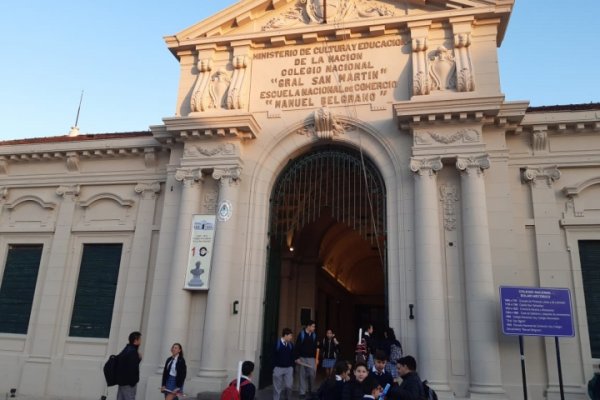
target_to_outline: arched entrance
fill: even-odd
[[[359,327],[368,321],[377,326],[387,325],[386,260],[386,189],[381,175],[372,161],[359,150],[338,146],[318,146],[290,161],[278,177],[271,194],[270,209],[269,249],[261,363],[260,387],[271,384],[271,350],[283,327],[290,327],[296,334],[305,320],[314,319],[317,323],[317,330],[320,338],[328,327],[333,328],[342,345],[342,355],[348,359],[352,357]]]

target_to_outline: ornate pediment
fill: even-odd
[[[406,18],[411,19],[416,16],[455,11],[464,13],[465,9],[488,9],[493,14],[496,7],[509,12],[514,0],[346,0],[243,0],[209,18],[174,35],[166,38],[168,45],[174,52],[185,43],[211,38],[244,36],[250,34],[257,34],[301,28],[311,28],[328,25],[340,29],[340,23],[349,23],[376,18]]]

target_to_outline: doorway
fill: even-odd
[[[278,177],[271,193],[270,208],[269,252],[266,279],[261,364],[259,384],[261,388],[271,384],[271,360],[273,348],[284,327],[292,329],[295,337],[308,318],[316,321],[318,337],[322,338],[328,328],[332,328],[341,344],[341,356],[352,361],[359,327],[368,322],[378,328],[388,324],[386,261],[386,194],[384,182],[374,163],[358,149],[332,145],[317,147],[289,161]]]

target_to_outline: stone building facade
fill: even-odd
[[[348,355],[352,351],[358,327],[366,321],[393,327],[406,352],[417,356],[421,376],[429,380],[442,399],[515,399],[522,395],[518,338],[501,334],[498,289],[501,285],[569,288],[572,298],[576,337],[559,340],[566,397],[585,400],[585,385],[600,357],[600,301],[592,294],[600,288],[600,108],[597,104],[530,108],[527,101],[507,102],[501,90],[497,58],[514,0],[245,0],[165,40],[182,68],[175,114],[147,132],[83,135],[0,142],[0,307],[5,316],[0,324],[0,391],[61,398],[97,398],[105,391],[101,368],[108,355],[120,351],[131,331],[143,332],[140,398],[159,399],[160,371],[172,343],[182,342],[189,368],[186,392],[220,391],[235,372],[239,359],[255,360],[261,387],[269,383],[269,348],[286,325],[297,333],[304,319],[315,318],[321,334],[327,325],[336,329]],[[526,337],[528,391],[532,398],[559,398],[554,339]],[[202,253],[193,246],[196,215],[215,229]],[[194,260],[198,260],[195,278],[209,277],[198,291],[188,278]]]

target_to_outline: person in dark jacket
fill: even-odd
[[[370,323],[366,323],[363,328],[363,334],[362,338],[365,342],[367,350],[367,365],[369,369],[373,367],[374,363],[374,356],[376,349],[376,343],[375,339],[373,335],[374,331],[373,325]]]
[[[323,340],[321,345],[322,351],[320,356],[322,359],[322,365],[326,372],[327,378],[333,375],[334,369],[339,353],[339,343],[332,329],[327,329],[325,338]]]
[[[182,344],[176,343],[171,346],[171,356],[166,360],[162,376],[161,390],[165,395],[165,400],[170,400],[177,399],[179,393],[183,392],[183,387],[187,372],[186,362],[183,356]]]
[[[393,382],[393,378],[391,374],[386,371],[386,353],[382,350],[377,350],[375,354],[375,358],[374,365],[370,372],[370,373],[379,383],[383,388],[388,384],[391,386]]]
[[[334,369],[335,374],[324,381],[317,392],[319,400],[342,400],[342,394],[346,383],[349,379],[350,370],[347,361],[341,360],[336,362]]]
[[[415,358],[409,355],[399,359],[396,366],[398,374],[402,379],[402,383],[398,386],[394,386],[388,393],[391,399],[409,400],[420,400],[425,398],[425,394],[422,381],[416,371],[417,366]]]
[[[251,361],[244,361],[241,368],[240,387],[240,400],[254,400],[256,393],[256,389],[255,385],[251,381],[255,364]]]
[[[136,331],[131,333],[128,339],[128,343],[117,357],[117,381],[118,387],[117,396],[117,400],[135,400],[136,394],[137,384],[139,381],[139,365],[141,361],[141,357],[138,350],[141,343],[141,333]]]
[[[293,384],[294,349],[292,342],[293,338],[292,331],[288,328],[284,328],[282,331],[282,336],[274,345],[272,358],[273,366],[273,373],[272,377],[273,383],[273,400],[280,400],[280,396],[287,400],[290,396]]]
[[[302,400],[307,394],[309,398],[313,398],[313,390],[315,390],[316,364],[316,354],[318,346],[318,342],[315,330],[316,328],[316,322],[310,319],[298,335],[295,348],[296,350],[296,358],[295,362],[300,366],[299,371],[299,395]]]
[[[364,395],[362,385],[362,383],[366,378],[369,374],[366,364],[362,362],[358,362],[355,366],[354,373],[354,378],[345,384],[342,394],[342,400],[362,400]]]

